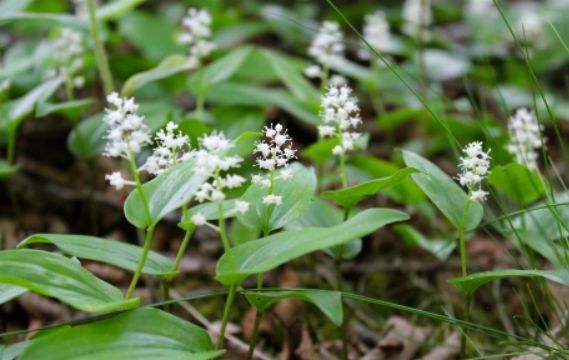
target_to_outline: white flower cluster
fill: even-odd
[[[102,155],[110,157],[122,157],[127,159],[131,156],[141,151],[142,147],[150,142],[150,137],[148,129],[143,122],[143,118],[137,114],[138,107],[133,98],[121,98],[115,91],[107,96],[107,101],[112,105],[112,109],[106,108],[103,119],[109,126],[106,136],[108,141]]]
[[[84,76],[78,75],[84,67],[83,57],[85,53],[85,49],[83,43],[83,34],[69,28],[63,28],[58,36],[51,43],[51,52],[55,67],[48,72],[48,77],[54,77],[60,75],[70,79],[73,83],[73,86],[79,88],[83,86],[85,82]]]
[[[351,95],[352,91],[347,85],[341,86],[329,85],[326,95],[323,95],[321,105],[322,109],[321,116],[325,125],[319,126],[318,129],[321,137],[338,137],[340,144],[336,145],[333,150],[333,154],[338,155],[343,155],[348,151],[355,149],[357,140],[361,137],[361,133],[355,132],[350,130],[355,129],[362,121],[359,114],[360,110],[358,104],[357,99]]]
[[[292,159],[296,158],[296,150],[292,148],[291,139],[286,130],[280,123],[273,126],[265,127],[264,131],[265,141],[259,142],[256,146],[253,154],[260,154],[256,161],[259,168],[269,171],[269,175],[265,176],[258,174],[252,176],[252,183],[264,188],[272,189],[273,182],[275,179],[273,172],[278,168],[284,168],[279,172],[278,179],[287,180],[291,178],[292,174],[290,170],[284,169]],[[278,205],[282,204],[282,196],[271,193],[263,197],[263,203],[267,205]]]
[[[152,155],[148,157],[146,163],[140,168],[154,175],[159,175],[177,163],[188,160],[192,155],[189,145],[189,138],[178,130],[178,125],[173,122],[169,122],[166,126],[166,130],[162,129],[155,136],[156,147],[155,147]]]
[[[537,161],[538,155],[537,149],[541,148],[542,144],[541,137],[542,128],[538,122],[534,113],[526,108],[519,108],[509,120],[508,129],[510,140],[506,148],[508,152],[514,156],[516,162],[525,166],[529,169],[534,171],[538,169]]]
[[[432,16],[430,0],[406,0],[403,6],[402,14],[404,21],[402,28],[402,31],[406,34],[415,38],[419,38],[423,32],[424,38],[427,38],[426,28],[431,25],[433,20]]]
[[[222,132],[214,132],[199,139],[200,148],[191,154],[196,160],[196,172],[202,176],[208,177],[213,175],[213,181],[204,183],[196,194],[196,199],[200,202],[208,201],[217,202],[223,201],[226,197],[223,191],[224,188],[232,189],[240,187],[245,182],[244,178],[238,175],[229,174],[221,175],[220,172],[225,172],[231,169],[239,168],[243,160],[240,156],[225,155],[232,145]]]
[[[489,149],[487,152],[484,151],[482,142],[472,142],[463,149],[465,156],[460,158],[459,168],[461,171],[458,176],[459,183],[468,189],[471,200],[484,201],[489,193],[481,189],[481,182],[488,176],[491,158]]]
[[[250,205],[247,201],[237,200],[233,209],[232,208],[232,212],[244,214],[245,213],[249,210]],[[199,213],[194,214],[190,219],[192,223],[196,226],[209,225],[206,218],[203,214],[198,212]]]
[[[375,11],[377,12],[365,16],[365,21],[363,31],[363,36],[368,43],[379,52],[389,52],[394,50],[395,44],[391,33],[389,24],[383,11]],[[372,59],[372,54],[364,42],[358,52],[359,57],[364,60],[368,60]]]
[[[318,33],[313,40],[308,50],[308,54],[314,58],[319,65],[329,65],[330,61],[336,58],[344,56],[345,47],[343,34],[338,23],[331,21],[325,21],[321,26]],[[309,72],[316,73],[316,68],[311,67]]]
[[[183,18],[182,23],[183,30],[179,37],[181,43],[189,46],[189,58],[194,67],[200,66],[202,60],[208,56],[216,47],[214,43],[210,41],[211,33],[211,24],[212,18],[208,11],[204,9],[189,8],[187,16]]]

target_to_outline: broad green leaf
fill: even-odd
[[[69,119],[74,120],[78,118],[81,112],[94,103],[96,101],[93,99],[83,99],[79,100],[75,100],[58,103],[52,104],[54,103],[41,102],[37,104],[35,116],[40,117],[46,116],[54,113],[61,114]]]
[[[18,248],[40,243],[50,243],[54,245],[66,254],[80,258],[92,260],[110,264],[129,271],[135,271],[139,262],[142,252],[142,248],[129,244],[117,241],[99,238],[93,236],[61,234],[35,234],[18,243]],[[156,252],[150,251],[142,272],[146,274],[157,275],[161,276],[170,274],[173,267],[172,261]]]
[[[440,260],[445,261],[456,247],[456,242],[452,239],[428,239],[412,227],[406,224],[396,225],[393,230],[401,236],[402,236],[406,243],[413,246],[418,246],[427,251]]]
[[[71,132],[67,140],[67,145],[71,153],[76,157],[82,159],[88,159],[94,157],[102,152],[106,142],[105,135],[108,129],[108,125],[103,120],[103,114],[96,114],[80,122]]]
[[[47,80],[14,102],[8,114],[9,126],[15,129],[23,118],[33,112],[38,103],[42,102],[48,99],[59,87],[63,83],[63,79],[61,77],[58,77]]]
[[[322,196],[335,202],[346,209],[350,209],[367,197],[375,194],[383,190],[398,184],[410,174],[417,172],[417,170],[410,168],[406,168],[398,171],[394,174],[390,176],[364,182],[345,189],[332,191],[323,191]]]
[[[403,151],[403,157],[407,166],[415,168],[421,172],[419,173],[410,175],[414,181],[445,216],[457,229],[461,228],[467,231],[475,229],[482,219],[483,215],[483,206],[478,202],[470,200],[465,192],[461,189],[457,183],[430,161],[414,153],[407,151]],[[462,215],[465,209],[467,209],[466,214]]]
[[[529,270],[507,269],[502,270],[497,270],[478,273],[464,277],[452,279],[451,282],[461,290],[467,293],[472,293],[482,286],[490,282],[495,280],[519,277],[537,277],[549,280],[565,286],[569,286],[569,269],[549,270]]]
[[[277,75],[292,93],[295,97],[305,102],[319,103],[320,98],[320,94],[313,86],[295,67],[291,65],[287,58],[281,54],[271,50],[265,49],[261,51],[272,66]]]
[[[212,86],[216,85],[229,79],[233,76],[247,59],[253,49],[251,46],[247,46],[235,49],[219,59],[205,67],[190,77],[189,82],[190,87],[195,93],[204,95],[210,91]]]
[[[0,346],[0,360],[13,360],[18,358],[29,345],[30,342],[26,341],[22,341],[5,347]]]
[[[144,205],[138,189],[133,190],[129,195],[124,205],[125,216],[130,223],[139,228],[145,228],[156,224],[163,216],[189,202],[201,185],[205,182],[208,177],[198,174],[195,170],[195,161],[194,159],[178,164],[145,184],[142,187],[147,200],[151,218],[147,218]]]
[[[4,13],[0,14],[0,22],[25,21],[35,22],[44,24],[47,23],[53,23],[54,26],[62,26],[75,28],[75,29],[87,31],[88,29],[88,23],[74,16],[68,14],[50,13],[14,12],[9,13]]]
[[[2,304],[15,298],[18,297],[28,291],[27,290],[27,289],[20,287],[12,285],[0,284],[0,304]]]
[[[345,214],[344,212],[335,206],[317,197],[314,197],[308,210],[298,219],[285,227],[287,230],[294,229],[298,229],[308,227],[328,227],[337,225],[343,222]],[[362,240],[357,238],[343,245],[342,254],[342,259],[348,260],[352,259],[358,255],[362,248]],[[330,256],[336,259],[340,257],[339,247],[325,248],[323,251]]]
[[[187,56],[177,55],[171,55],[160,62],[160,64],[154,68],[131,76],[124,84],[121,92],[123,96],[129,96],[136,90],[151,82],[169,77],[175,74],[188,70],[193,66]]]
[[[290,298],[302,300],[313,304],[327,317],[336,325],[341,326],[343,319],[343,314],[342,297],[341,292],[327,291],[312,289],[298,289],[284,290],[279,289],[278,291],[262,290],[264,291],[246,291],[245,295],[248,301],[258,310],[263,311],[273,304],[281,300]]]
[[[370,175],[370,180],[381,177],[391,176],[401,169],[401,167],[391,162],[370,156],[359,156],[349,159],[349,165],[365,173]],[[399,184],[391,188],[385,190],[386,195],[395,201],[405,204],[417,204],[425,201],[426,197],[419,187],[416,185],[412,179],[406,178]]]
[[[261,199],[268,194],[268,189],[255,184],[251,184],[241,199],[250,203],[250,210],[246,213],[237,215],[238,220],[245,225],[253,229],[263,230],[267,224],[269,232],[278,229],[295,220],[308,210],[311,200],[316,189],[317,182],[315,173],[312,168],[307,168],[297,162],[292,164],[283,170],[276,171],[273,189],[273,194],[282,196],[282,204],[277,206],[266,206]],[[286,180],[280,179],[280,173],[285,170],[292,172],[292,177]],[[270,216],[267,223],[266,215],[270,208]]]
[[[82,325],[65,327],[31,339],[30,344],[21,356],[21,360],[82,360],[167,359],[211,359],[219,356],[224,351],[213,351],[211,341],[207,332],[201,328],[166,312],[149,307],[145,307],[124,313],[102,320]]]
[[[12,165],[8,164],[5,160],[0,160],[0,179],[9,177],[10,176],[18,170],[18,169],[17,165]]]
[[[244,21],[246,22],[241,22],[231,25],[225,27],[216,32],[213,37],[213,42],[221,48],[229,48],[233,47],[237,44],[255,36],[268,32],[270,28],[269,24],[259,21]]]
[[[216,279],[225,285],[238,284],[252,274],[263,273],[273,269],[291,260],[318,250],[347,243],[352,240],[369,234],[381,227],[391,223],[407,220],[409,215],[399,211],[388,209],[368,209],[339,225],[326,228],[307,228],[282,232],[257,240],[248,242],[237,246],[232,249],[231,254],[224,254],[217,263],[216,274]]]
[[[111,285],[99,279],[82,267],[76,260],[70,259],[58,254],[37,250],[20,249],[18,250],[7,250],[0,252],[0,283],[19,286],[42,295],[55,298],[77,309],[88,312],[105,312],[129,308],[137,306],[139,302],[139,298],[124,299],[120,291]]]
[[[313,108],[301,101],[293,97],[286,91],[279,89],[266,88],[259,86],[242,83],[223,83],[215,86],[207,93],[206,98],[209,101],[220,104],[229,105],[254,106],[264,107],[273,106],[280,108],[311,125],[315,125],[319,123],[317,115],[318,111],[317,107]]]
[[[497,166],[492,169],[488,177],[488,182],[499,191],[503,193],[516,202],[518,205],[523,206],[535,200],[544,194],[546,190],[538,174],[529,170],[520,164],[513,163],[503,166]]]

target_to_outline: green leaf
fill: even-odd
[[[258,310],[263,311],[273,304],[281,300],[290,298],[297,299],[314,304],[318,309],[336,325],[341,326],[343,319],[343,314],[342,297],[341,292],[317,290],[315,289],[280,289],[276,291],[265,290],[261,291],[246,291],[245,295],[250,304],[254,306]]]
[[[108,125],[103,120],[103,114],[95,114],[81,122],[72,130],[67,140],[67,145],[71,153],[76,157],[80,159],[87,159],[95,157],[103,151],[106,142],[105,135],[108,129]]]
[[[274,89],[243,83],[223,83],[213,87],[207,92],[206,99],[209,101],[220,104],[229,105],[256,106],[262,107],[275,106],[284,110],[301,120],[309,124],[315,125],[319,123],[317,115],[318,111],[317,107],[313,108],[301,101],[293,97],[286,91],[279,89]]]
[[[11,285],[1,284],[0,285],[0,304],[2,304],[11,300],[27,292],[27,289],[20,287]]]
[[[0,360],[13,360],[18,358],[29,345],[30,341],[24,341],[22,342],[14,343],[14,344],[7,346],[4,349],[1,345],[0,347]]]
[[[159,359],[211,359],[219,356],[224,351],[213,351],[210,338],[206,331],[199,327],[166,312],[147,307],[127,312],[113,317],[88,324],[62,328],[32,339],[31,343],[21,356],[21,360],[57,360],[61,359],[72,360],[88,360]]]
[[[538,174],[529,170],[525,167],[516,163],[511,163],[505,166],[497,166],[492,169],[488,177],[489,183],[499,191],[503,193],[516,202],[520,206],[526,205],[535,200],[544,194],[546,190]]]
[[[187,56],[178,55],[176,54],[168,57],[161,61],[159,65],[149,70],[131,76],[124,84],[121,92],[124,97],[129,96],[136,90],[151,82],[169,77],[173,75],[190,69],[192,65]]]
[[[0,179],[9,177],[10,176],[18,170],[18,169],[17,165],[12,165],[8,164],[5,160],[0,160]]]
[[[63,79],[61,77],[57,77],[47,80],[36,87],[16,101],[15,102],[10,109],[8,116],[9,127],[15,129],[26,116],[33,112],[38,103],[40,103],[48,99],[59,87],[63,83]]]
[[[54,26],[59,26],[70,27],[81,30],[88,31],[88,24],[84,21],[74,16],[66,14],[50,13],[15,12],[10,13],[4,13],[0,14],[0,22],[23,21],[30,21],[44,24],[47,23],[53,23]]]
[[[217,263],[216,274],[216,279],[225,285],[238,284],[252,274],[263,273],[275,268],[296,258],[318,250],[346,243],[352,240],[369,234],[381,227],[394,222],[403,221],[409,218],[407,214],[399,211],[388,209],[368,209],[339,225],[326,228],[307,228],[282,232],[237,246],[232,249],[231,254],[224,254]]]
[[[136,269],[142,254],[142,248],[129,244],[117,241],[99,238],[94,236],[61,234],[35,234],[25,239],[18,244],[18,248],[40,243],[51,243],[65,253],[80,258],[97,261],[113,265],[120,268],[134,272]],[[170,274],[173,267],[172,261],[156,252],[150,251],[142,272],[148,274],[162,276]]]
[[[69,119],[74,120],[78,118],[81,112],[96,101],[93,99],[82,99],[80,100],[75,100],[58,103],[53,104],[53,103],[42,102],[38,103],[36,110],[36,117],[41,117],[49,115],[55,113],[63,115]]]
[[[337,225],[343,222],[345,213],[333,205],[317,197],[314,197],[308,210],[297,220],[286,226],[287,230],[304,228],[307,227],[328,227]],[[357,238],[343,245],[342,254],[342,259],[347,260],[352,259],[360,253],[362,248],[362,239]],[[340,255],[339,247],[328,248],[323,249],[324,252],[335,259],[339,259]]]
[[[254,48],[250,46],[246,46],[244,47],[238,48],[230,52],[223,57],[205,67],[190,77],[189,82],[190,87],[195,93],[204,95],[210,91],[211,87],[227,80],[233,76],[245,62]]]
[[[320,94],[290,62],[287,57],[275,51],[265,49],[261,51],[280,79],[292,93],[295,97],[305,102],[319,103],[320,98]]]
[[[350,209],[367,197],[375,194],[383,190],[398,184],[410,174],[418,172],[416,169],[410,168],[406,168],[398,171],[394,174],[390,176],[364,182],[354,186],[345,189],[332,191],[326,191],[322,192],[322,196],[335,202],[346,209]]]
[[[483,272],[459,278],[452,279],[451,282],[461,290],[467,293],[472,293],[482,286],[492,281],[502,279],[520,277],[537,277],[545,279],[567,286],[569,286],[569,269],[549,270],[527,270],[506,269],[502,270],[498,270]]]
[[[125,216],[130,223],[139,228],[146,228],[155,224],[168,213],[176,209],[189,202],[202,184],[207,180],[208,176],[199,175],[195,170],[195,160],[192,159],[174,166],[142,186],[145,195],[147,200],[150,213],[150,219],[147,218],[144,205],[138,189],[133,190],[129,195],[124,205]]]
[[[269,231],[281,228],[299,217],[308,210],[317,185],[316,175],[313,168],[308,168],[297,162],[283,169],[292,173],[292,178],[285,180],[279,178],[280,174],[283,170],[276,171],[273,189],[273,194],[282,196],[282,204],[277,206],[271,205],[270,207],[263,204],[262,198],[268,194],[268,189],[255,184],[251,184],[241,199],[251,204],[249,211],[246,213],[237,215],[238,220],[243,224],[253,229],[263,230],[267,224]],[[270,208],[270,217],[266,223],[266,215]]]
[[[7,250],[0,252],[0,283],[19,286],[42,295],[55,298],[77,309],[88,312],[105,312],[133,307],[138,305],[140,299],[124,299],[120,291],[111,285],[99,279],[85,269],[75,260],[67,258],[61,255],[43,251],[23,249],[24,250]]]
[[[407,151],[403,151],[403,157],[407,166],[416,168],[421,173],[410,175],[414,181],[445,216],[457,229],[461,229],[468,231],[475,229],[482,219],[483,215],[483,206],[478,202],[470,200],[465,192],[460,188],[458,184],[454,181],[434,164],[426,159],[414,153]],[[463,215],[466,206],[468,211]],[[465,205],[469,202],[468,207]]]
[[[427,251],[441,261],[445,261],[456,247],[456,242],[451,239],[428,239],[422,234],[417,231],[412,227],[406,224],[402,224],[394,226],[393,230],[403,238],[407,244],[414,246],[418,246]]]

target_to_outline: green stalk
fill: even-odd
[[[95,46],[95,55],[96,61],[103,84],[105,93],[108,94],[112,92],[114,88],[112,76],[108,62],[107,56],[102,42],[100,37],[98,25],[96,17],[96,10],[94,0],[87,0],[87,5],[92,39]]]
[[[67,101],[68,100],[70,101],[74,99],[73,82],[71,75],[66,71],[65,78],[65,85]]]
[[[467,268],[467,255],[466,251],[465,228],[465,218],[470,206],[471,201],[470,198],[472,192],[472,188],[471,188],[468,195],[469,199],[465,203],[461,217],[461,222],[459,230],[459,247],[461,266],[461,272],[463,277],[466,277],[468,275]],[[470,310],[472,299],[472,294],[470,292],[466,294],[463,319],[466,322],[468,322],[470,318]],[[462,333],[460,346],[460,350],[461,358],[466,358],[467,348],[466,344],[467,336],[467,330],[465,329]]]
[[[205,100],[203,95],[201,92],[197,95],[196,102],[196,115],[198,119],[202,121],[204,120],[203,116],[204,114]]]
[[[229,290],[229,291],[224,310],[220,332],[218,336],[217,342],[214,350],[220,350],[223,346],[227,324],[228,323],[230,311],[234,300],[238,285],[232,285]]]
[[[250,341],[248,353],[247,358],[249,360],[253,359],[254,352],[256,345],[258,341],[260,327],[263,315],[263,311],[257,310],[256,312],[255,319],[252,336]],[[263,231],[263,237],[267,237],[270,232],[269,225],[270,219],[274,206],[272,205],[267,207],[265,214],[264,224]],[[269,176],[270,184],[268,193],[269,195],[274,193],[274,174],[275,172],[274,169],[270,171]],[[257,277],[257,289],[263,289],[263,283],[264,273],[259,273]],[[273,152],[272,157],[276,160],[276,154],[277,153]]]
[[[142,256],[139,262],[134,275],[132,279],[127,292],[124,298],[130,298],[132,294],[135,289],[139,279],[140,279],[142,272],[144,266],[149,252],[153,237],[155,226],[151,225],[146,231],[146,235],[143,247],[143,251]]]
[[[320,90],[321,94],[324,94],[326,90],[328,83],[330,71],[329,66],[323,64],[322,66],[323,70],[323,74],[321,79]]]

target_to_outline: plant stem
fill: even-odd
[[[253,358],[255,348],[258,341],[260,327],[263,315],[263,311],[257,310],[256,312],[254,326],[252,336],[250,341],[248,353],[247,358],[248,360],[252,360]],[[264,274],[260,272],[257,277],[257,289],[262,289],[263,285],[263,280]]]
[[[192,234],[196,226],[192,226],[186,230],[185,234],[177,254],[175,260],[172,270],[173,275],[172,276],[177,272],[182,259],[185,252],[189,244],[191,237]]]
[[[465,218],[468,212],[471,200],[467,198],[467,200],[463,208],[463,211],[461,215],[461,221],[459,229],[459,247],[461,266],[461,271],[462,277],[466,277],[468,275],[467,268],[467,254],[466,249],[465,230],[466,232]],[[466,294],[465,302],[463,320],[468,322],[470,317],[470,309],[472,300],[472,296],[471,292]],[[467,337],[467,333],[466,328],[461,337],[461,341],[460,348],[461,358],[465,358],[467,352],[466,341]],[[471,190],[470,189],[468,196],[470,198],[471,194]]]
[[[229,318],[230,311],[234,300],[238,285],[231,285],[226,301],[223,314],[222,323],[215,348],[216,351],[222,348],[224,342],[225,334],[226,329]]]
[[[150,248],[152,242],[155,226],[151,225],[147,230],[145,239],[143,247],[143,251],[142,256],[139,262],[134,275],[132,279],[127,292],[124,298],[130,298],[132,294],[135,289],[139,279],[140,279],[144,265],[146,261]]]
[[[199,93],[197,96],[196,101],[196,115],[199,120],[203,121],[204,110],[205,100],[203,94]]]
[[[330,70],[328,65],[323,65],[323,72],[321,80],[320,89],[320,93],[323,94],[325,93],[328,82]]]
[[[135,158],[130,151],[129,153],[128,160],[130,168],[131,174],[136,182],[136,187],[139,192],[143,205],[147,222],[147,224],[151,224],[152,220],[148,202],[144,191],[142,185],[136,164]]]
[[[72,78],[71,78],[70,74],[66,73],[65,78],[65,82],[66,96],[68,101],[70,101],[74,99],[73,82]]]
[[[103,84],[104,91],[107,95],[112,92],[114,88],[112,76],[108,62],[107,56],[102,42],[100,38],[99,30],[96,15],[96,10],[94,0],[87,0],[87,5],[92,39],[95,47],[95,55],[96,61]]]
[[[14,163],[15,158],[16,138],[16,129],[12,128],[11,127],[8,131],[7,138],[7,150],[6,161],[9,165],[13,165]]]

